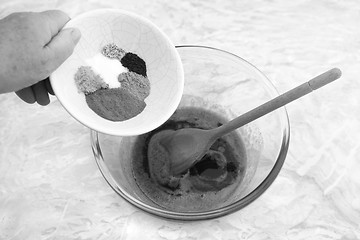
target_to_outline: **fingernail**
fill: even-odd
[[[81,34],[80,30],[76,28],[73,28],[71,32],[71,36],[73,41],[75,42],[73,43],[76,43],[80,40]]]

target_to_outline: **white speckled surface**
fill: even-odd
[[[35,11],[56,8],[66,11],[70,16],[101,7],[120,8],[138,13],[151,20],[166,32],[175,45],[188,44],[208,45],[230,51],[250,61],[266,74],[281,93],[332,67],[339,67],[343,72],[343,79],[287,106],[291,127],[291,140],[289,152],[283,168],[274,184],[258,200],[237,213],[214,220],[185,223],[165,220],[151,216],[135,208],[116,195],[103,179],[93,159],[89,141],[89,130],[71,118],[54,97],[48,107],[24,104],[13,94],[0,95],[0,239],[243,239],[259,240],[272,239],[360,239],[360,80],[360,3],[356,0],[341,1],[335,0],[257,1],[192,1],[142,0],[75,1],[39,0],[29,1],[1,0],[0,18],[14,11],[30,10]]]

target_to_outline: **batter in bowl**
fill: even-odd
[[[132,155],[132,171],[137,184],[144,194],[151,200],[158,205],[170,210],[179,211],[201,211],[213,209],[222,205],[234,192],[241,182],[246,168],[246,156],[243,143],[239,135],[235,132],[226,135],[216,141],[202,159],[190,169],[178,176],[173,176],[170,171],[171,161],[161,143],[161,135],[165,132],[189,127],[205,129],[209,129],[218,127],[227,121],[215,113],[201,108],[191,107],[186,107],[177,110],[167,122],[157,129],[151,132],[138,137],[133,149]]]

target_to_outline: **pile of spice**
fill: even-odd
[[[128,70],[122,72],[117,76],[117,80],[120,84],[120,87],[109,87],[109,83],[99,74],[94,71],[91,66],[80,66],[74,77],[79,92],[81,92],[85,94],[87,104],[95,113],[104,118],[113,121],[122,121],[127,120],[136,116],[142,112],[146,106],[145,99],[150,93],[150,82],[147,77],[146,64],[144,60],[134,53],[124,51],[115,44],[111,43],[106,45],[101,49],[101,53],[104,58],[102,64],[105,65],[107,60],[118,61],[122,64],[122,68]],[[108,81],[114,81],[114,79],[108,79]]]

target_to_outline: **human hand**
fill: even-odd
[[[48,78],[50,74],[62,64],[72,53],[75,46],[79,40],[81,35],[80,31],[74,28],[62,29],[64,25],[71,19],[63,12],[58,10],[50,10],[38,13],[30,12],[24,12],[14,13],[0,20],[0,93],[16,91],[16,94],[23,100],[28,103],[32,103],[37,102],[41,105],[46,105],[50,102],[48,93],[53,94],[51,86]]]

